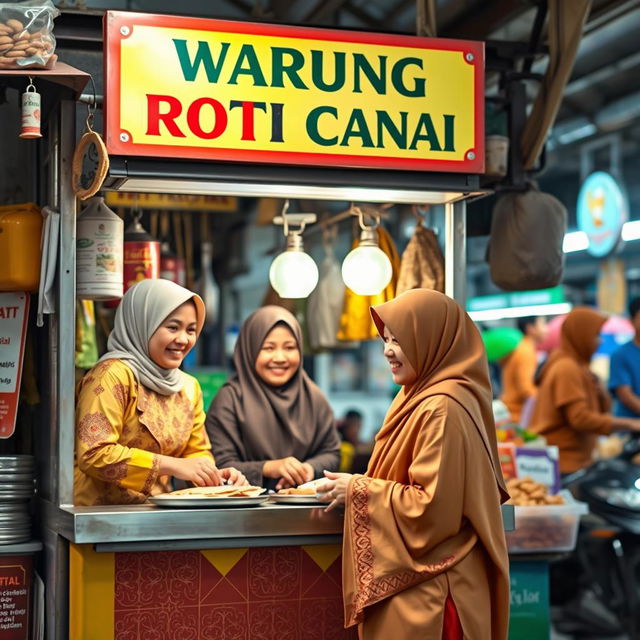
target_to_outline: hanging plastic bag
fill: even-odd
[[[345,286],[342,278],[340,265],[333,252],[333,247],[325,242],[325,256],[319,267],[319,283],[309,297],[307,311],[307,320],[310,346],[314,349],[333,348],[338,347],[337,334],[344,302]]]
[[[547,288],[555,286],[561,281],[564,267],[563,241],[567,225],[567,213],[563,204],[552,195],[540,192],[533,184],[525,192],[508,193],[500,198],[494,207],[487,256],[492,281],[500,288],[510,291],[522,291]]]
[[[27,0],[19,3],[0,3],[0,69],[47,68],[53,68],[57,60],[55,52],[55,39],[53,35],[53,21],[60,13],[51,0]]]

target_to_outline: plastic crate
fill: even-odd
[[[506,533],[508,549],[510,553],[541,553],[565,551],[570,551],[575,547],[580,516],[588,513],[588,504],[576,501],[569,491],[564,490],[560,492],[565,501],[565,505],[523,506],[515,506],[515,530]]]

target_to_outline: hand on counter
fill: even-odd
[[[326,513],[337,507],[345,504],[348,485],[352,477],[352,474],[344,473],[339,473],[324,471],[324,475],[329,480],[317,487],[318,497],[320,501],[330,503],[325,510]]]
[[[229,467],[218,470],[220,475],[227,484],[238,486],[245,486],[250,484],[244,475],[238,470],[232,467]]]
[[[292,456],[275,460],[270,460],[264,463],[263,470],[263,476],[270,478],[280,478],[276,486],[276,490],[297,486],[313,479],[314,475],[314,468],[308,463],[304,463]]]
[[[157,455],[160,460],[159,469],[160,475],[171,475],[179,479],[186,481],[191,482],[196,486],[217,486],[222,484],[222,478],[220,470],[217,468],[212,458],[206,456],[202,456],[191,458],[178,458],[162,455]]]

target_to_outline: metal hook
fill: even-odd
[[[97,93],[95,83],[92,75],[89,75],[93,93],[93,100],[91,103],[87,102],[87,114],[85,122],[86,127],[90,132],[94,132],[92,126],[96,107],[97,97]]]
[[[352,214],[358,216],[358,222],[361,230],[365,231],[368,230],[375,230],[380,224],[380,215],[376,213],[364,213],[360,207],[352,207]],[[370,216],[374,219],[374,224],[370,226],[366,226],[364,219],[365,214]]]

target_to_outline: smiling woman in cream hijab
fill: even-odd
[[[508,499],[498,461],[487,360],[481,338],[469,316],[450,298],[433,290],[413,289],[371,310],[395,382],[401,385],[375,441],[372,457],[366,475],[325,474],[332,480],[319,488],[332,508],[345,503],[343,550],[343,592],[347,627],[360,624],[360,639],[429,640],[506,640],[510,600],[507,551],[499,503]]]
[[[200,297],[170,281],[149,279],[140,282],[128,290],[117,309],[114,328],[108,339],[108,351],[80,382],[76,410],[75,505],[123,504],[144,502],[148,496],[172,490],[169,483],[171,476],[202,486],[219,485],[224,480],[246,485],[245,477],[233,468],[217,469],[205,429],[201,390],[197,380],[179,369],[184,358],[194,345],[203,326],[205,311]]]

